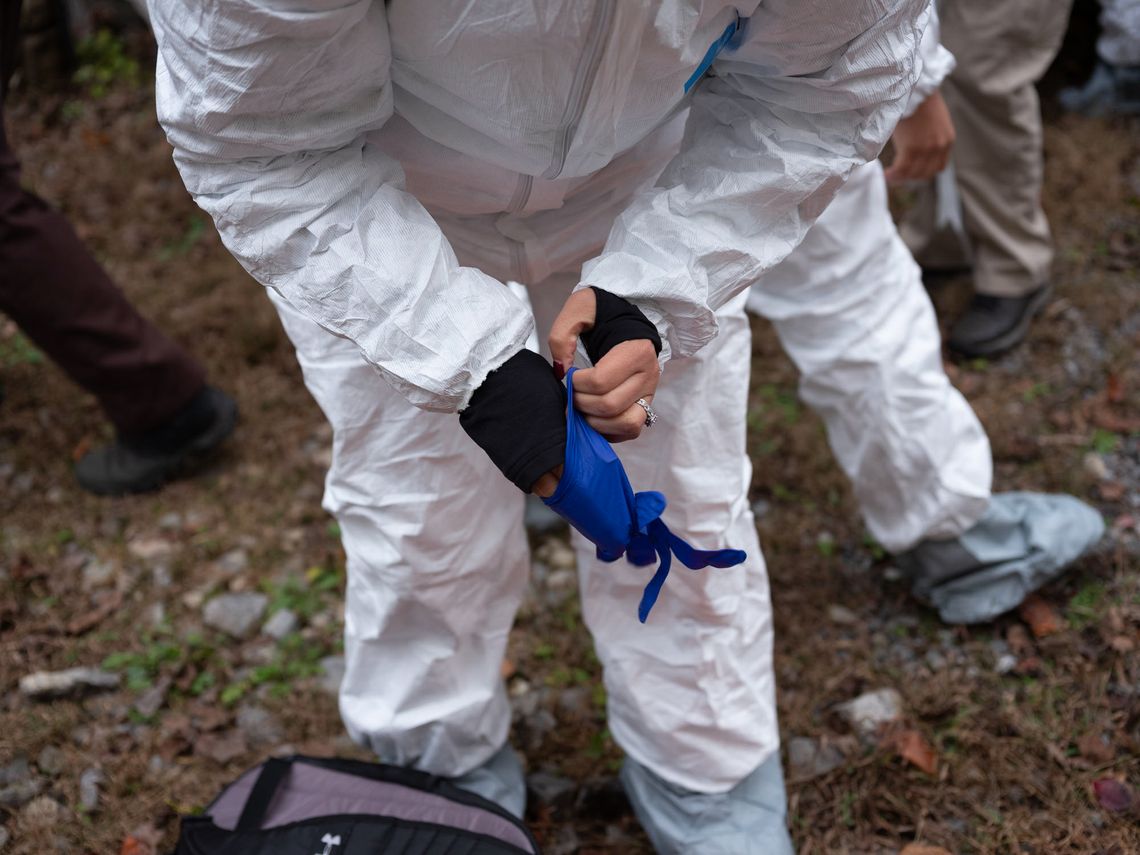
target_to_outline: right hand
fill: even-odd
[[[949,161],[955,138],[955,130],[948,110],[940,93],[934,91],[912,114],[899,122],[891,139],[895,149],[895,157],[890,167],[885,170],[886,180],[892,184],[909,181],[925,181],[931,179],[945,168]]]
[[[575,404],[591,426],[610,442],[621,442],[637,438],[645,427],[646,411],[635,402],[641,398],[651,402],[659,380],[660,369],[654,344],[648,339],[631,339],[615,346],[593,367],[577,371],[574,377]],[[580,334],[594,326],[596,305],[593,289],[585,288],[572,294],[553,323],[549,339],[549,347],[557,369],[572,366]]]

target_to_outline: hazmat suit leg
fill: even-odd
[[[990,494],[991,456],[985,433],[965,398],[951,386],[942,367],[939,332],[919,273],[890,218],[881,166],[874,162],[858,168],[794,254],[764,276],[750,291],[749,308],[772,319],[784,346],[801,371],[801,397],[824,418],[833,452],[850,479],[869,530],[888,550],[899,554],[899,563],[910,576],[916,596],[933,604],[948,623],[984,622],[1012,608],[1096,544],[1104,530],[1099,513],[1071,496],[1030,493]]]
[[[988,438],[968,402],[950,383],[942,366],[940,333],[918,269],[890,217],[881,164],[874,162],[858,168],[794,253],[762,277],[750,290],[749,309],[772,320],[784,347],[801,372],[800,395],[824,420],[833,452],[850,480],[870,533],[890,552],[902,552],[924,539],[956,537],[979,521],[989,504],[992,467]]]
[[[738,567],[692,571],[679,566],[672,571],[646,625],[637,623],[637,603],[654,568],[597,561],[593,545],[576,537],[584,618],[593,635],[604,667],[610,731],[629,757],[639,783],[629,793],[648,828],[662,827],[654,843],[664,852],[704,852],[686,845],[694,839],[755,835],[757,852],[777,852],[788,838],[783,823],[783,786],[778,779],[764,808],[752,809],[750,779],[762,765],[779,765],[772,650],[772,621],[766,570],[748,500],[752,469],[744,447],[751,339],[742,293],[717,313],[720,335],[693,357],[669,361],[652,405],[660,418],[635,441],[615,446],[635,489],[659,489],[670,498],[663,517],[671,529],[700,549],[737,547],[748,552],[748,562]],[[535,287],[530,294],[541,329],[548,326],[563,295]],[[687,799],[689,823],[657,821]],[[770,807],[779,804],[778,818]]]
[[[352,342],[331,334],[274,296],[274,302],[297,353],[307,386],[333,427],[333,457],[326,481],[324,507],[338,520],[347,556],[345,648],[346,671],[340,691],[340,710],[350,735],[384,761],[457,778],[485,766],[484,773],[466,778],[471,787],[521,814],[525,790],[518,761],[501,753],[508,735],[510,713],[500,674],[507,637],[530,570],[523,521],[523,496],[463,432],[454,414],[425,412],[412,406],[369,365]]]

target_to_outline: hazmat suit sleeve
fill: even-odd
[[[954,69],[956,61],[952,53],[941,44],[940,35],[940,26],[936,7],[931,6],[930,23],[924,32],[919,51],[921,69],[903,114],[904,118],[910,117],[922,103],[939,89],[943,81]]]
[[[368,140],[394,111],[389,75],[390,49],[384,3],[364,0],[300,3],[258,3],[251,0],[190,3],[154,1],[150,9],[159,49],[156,80],[158,111],[186,186],[200,206],[212,216],[227,248],[259,282],[279,292],[290,304],[328,330],[351,340],[403,395],[420,408],[442,411],[461,410],[489,373],[522,348],[534,323],[529,310],[512,292],[478,270],[461,266],[431,215],[404,189],[403,169]]]
[[[799,243],[854,167],[877,156],[902,114],[919,73],[917,50],[930,15],[924,0],[858,0],[837,4],[828,0],[764,0],[747,22],[740,45],[726,48],[712,66],[713,75],[696,86],[682,147],[653,188],[640,193],[614,224],[602,253],[583,267],[582,284],[602,287],[635,303],[657,325],[665,345],[662,356],[689,356],[717,335],[714,311],[788,255]]]

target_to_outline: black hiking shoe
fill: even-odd
[[[78,481],[83,488],[98,495],[121,495],[155,490],[216,449],[232,432],[237,420],[238,410],[234,400],[216,388],[207,386],[169,422],[138,436],[127,438],[121,437],[112,443],[89,452],[77,464],[75,470]]]
[[[967,309],[955,322],[950,332],[948,343],[950,350],[956,354],[969,358],[994,356],[1015,346],[1025,338],[1033,318],[1044,306],[1050,296],[1050,286],[1044,285],[1029,294],[1014,298],[976,294]]]

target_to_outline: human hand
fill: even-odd
[[[949,160],[955,137],[955,130],[948,110],[940,93],[935,92],[922,102],[912,115],[901,120],[896,127],[892,139],[895,151],[894,161],[884,173],[889,183],[929,180],[945,168]]]
[[[594,367],[580,370],[575,375],[575,405],[591,426],[610,442],[620,442],[637,438],[646,425],[646,411],[636,402],[643,398],[647,402],[652,400],[659,378],[657,350],[650,338],[631,338],[615,345],[599,359]],[[550,331],[549,345],[556,370],[561,376],[573,362],[579,336],[595,327],[597,308],[597,297],[593,288],[586,288],[572,294],[555,320]]]

